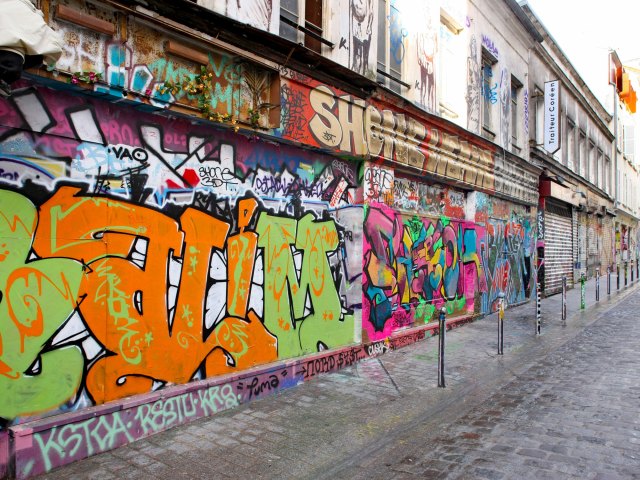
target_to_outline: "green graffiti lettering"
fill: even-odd
[[[8,191],[0,190],[0,304],[0,389],[3,393],[3,399],[0,403],[0,417],[9,418],[46,411],[59,406],[74,396],[78,390],[82,376],[84,360],[80,349],[75,346],[67,346],[53,349],[43,353],[44,344],[60,329],[74,311],[78,301],[77,295],[82,276],[82,263],[73,260],[56,258],[26,261],[31,252],[32,242],[38,219],[35,206],[22,195]]]
[[[269,331],[275,334],[278,339],[278,354],[281,359],[316,351],[320,345],[333,346],[346,344],[353,339],[353,315],[343,315],[339,296],[327,256],[338,248],[338,234],[333,221],[316,221],[310,213],[298,221],[262,213],[259,218],[256,231],[259,235],[258,246],[264,248],[264,322]],[[299,250],[300,260],[296,261],[291,246]],[[299,263],[299,274],[296,268]]]

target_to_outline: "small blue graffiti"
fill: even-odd
[[[487,65],[483,67],[483,98],[493,104],[497,103],[498,99],[498,86],[497,82],[492,82],[493,73],[491,67]]]
[[[404,57],[405,51],[404,40],[408,35],[407,29],[402,26],[401,17],[399,11],[392,5],[390,12],[389,22],[390,36],[390,52],[396,65],[401,63]]]

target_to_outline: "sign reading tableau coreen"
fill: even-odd
[[[545,82],[544,93],[544,147],[547,152],[551,154],[557,152],[560,148],[560,135],[559,112],[560,110],[559,95],[560,88],[558,79],[553,81]]]

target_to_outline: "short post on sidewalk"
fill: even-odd
[[[631,283],[633,283],[634,279],[634,274],[633,259],[631,262],[631,269],[630,267],[631,273]]]
[[[499,300],[498,313],[498,355],[503,355],[504,333],[504,293],[500,292],[498,295]]]
[[[628,262],[625,262],[624,271],[624,286],[627,287],[628,281]]]
[[[599,270],[596,270],[596,279],[595,283],[596,291],[596,302],[599,302],[600,297],[599,293],[600,289],[600,274]]]
[[[618,263],[616,266],[616,274],[617,276],[616,281],[616,285],[618,291],[620,288],[620,267]]]
[[[582,273],[581,276],[580,280],[581,284],[581,302],[580,307],[581,309],[585,309],[586,305],[585,298],[586,291],[585,280],[586,282],[586,277],[585,273]]]
[[[446,308],[443,306],[440,311],[439,320],[439,339],[438,362],[438,388],[445,388],[444,365],[445,336],[446,326]]]
[[[539,281],[536,285],[536,334],[539,335],[541,334],[541,297],[540,284]]]
[[[566,322],[567,312],[567,277],[563,275],[562,280],[562,307],[561,316],[563,324],[567,323]]]
[[[611,291],[611,268],[609,267],[607,267],[607,295],[610,295]]]

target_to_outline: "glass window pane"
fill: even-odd
[[[297,24],[299,23],[298,10],[298,0],[281,0],[280,5],[281,5],[280,16],[288,19]],[[298,30],[294,27],[286,23],[281,20],[280,25],[280,36],[292,41],[297,42],[298,40]]]
[[[494,98],[494,93],[492,88],[493,84],[493,73],[491,64],[487,59],[483,59],[482,77],[483,93],[483,126],[490,128],[491,124],[491,110],[490,108]]]
[[[386,44],[387,27],[386,0],[379,0],[378,5],[378,21],[377,44],[378,54],[377,69],[382,71],[387,72],[386,61],[386,55],[387,51]],[[380,83],[386,85],[387,81],[385,77],[378,75],[376,80]]]

